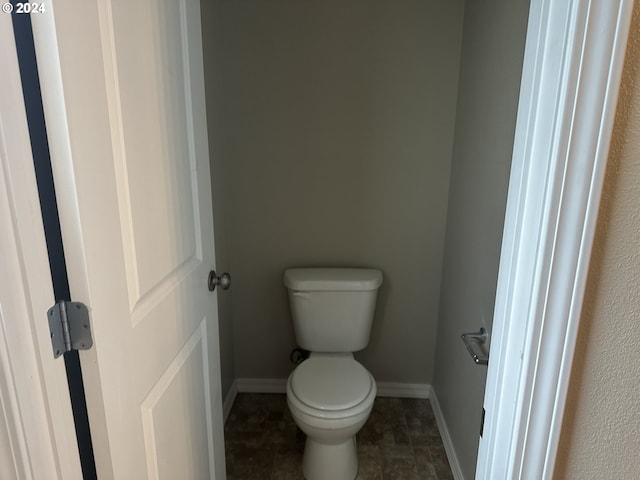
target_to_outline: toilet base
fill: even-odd
[[[307,435],[304,452],[302,468],[305,479],[310,480],[354,480],[357,474],[358,466],[356,443],[355,436],[349,438],[345,441],[341,443],[332,443],[328,444],[320,443]]]

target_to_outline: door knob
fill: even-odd
[[[220,286],[224,290],[230,289],[231,284],[231,278],[230,274],[226,272],[219,276],[218,277],[214,270],[210,270],[208,278],[208,287],[210,291],[215,291],[216,286]]]

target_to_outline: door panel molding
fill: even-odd
[[[112,146],[116,160],[115,167],[117,194],[122,222],[122,233],[131,309],[134,313],[134,325],[160,301],[163,295],[167,293],[203,260],[201,240],[200,217],[195,140],[192,133],[193,115],[188,44],[186,6],[184,0],[177,5],[171,4],[180,14],[173,16],[164,9],[163,1],[150,1],[136,3],[135,8],[144,10],[148,23],[137,28],[150,30],[152,34],[140,38],[152,44],[134,45],[142,51],[131,51],[131,45],[118,40],[114,31],[114,14],[112,2],[99,2],[98,7]],[[168,70],[175,72],[170,76],[184,94],[184,112],[179,106],[168,104],[164,99],[172,97],[165,90],[170,87],[163,83],[161,74]],[[177,142],[189,152],[183,171],[167,171],[171,168],[166,157],[175,155]],[[182,232],[183,248],[178,252],[172,251],[162,244],[167,236],[162,227]],[[151,156],[158,162],[153,171],[128,168],[127,163],[147,156],[149,147],[157,149]],[[158,26],[172,22],[179,44],[170,49],[164,47]],[[137,206],[144,207],[150,200],[156,203],[154,223],[144,216],[136,214]],[[172,191],[183,190],[184,205],[167,204],[166,190]],[[169,132],[162,144],[150,143],[144,139],[156,131]],[[157,231],[151,230],[155,243],[148,238],[141,238],[135,227],[141,222],[145,225],[142,233],[155,225]],[[133,91],[123,92],[120,85],[129,78],[144,79],[133,84]],[[178,114],[180,119],[178,123],[179,131],[165,127]],[[143,54],[145,45],[150,51],[161,50],[159,55]],[[149,108],[157,109],[157,115],[141,115]],[[132,5],[119,5],[119,10],[129,10]],[[118,19],[128,14],[121,11],[114,13]],[[165,265],[158,265],[158,261],[166,258],[170,261]],[[170,58],[170,51],[183,57],[176,59]],[[149,248],[159,250],[146,255],[145,250]],[[152,181],[147,175],[155,176],[160,181]],[[123,105],[123,101],[128,101],[130,106]]]
[[[161,404],[164,396],[175,392],[171,392],[172,388],[180,390],[180,375],[195,374],[202,386],[201,397],[202,403],[184,405],[184,408],[197,409],[202,410],[203,416],[208,422],[181,426],[192,429],[202,428],[200,435],[208,447],[209,457],[205,459],[192,459],[192,462],[182,465],[176,464],[171,466],[175,473],[167,477],[201,478],[208,472],[209,466],[214,464],[213,447],[212,413],[209,394],[210,388],[206,317],[200,325],[173,360],[146,397],[141,404],[147,465],[150,479],[160,479],[160,470],[164,470],[167,478],[166,469],[159,468],[159,462],[171,458],[167,453],[158,455],[158,449],[163,449],[162,445],[158,446],[156,432],[165,417],[161,410]],[[179,448],[188,450],[180,458],[189,458],[188,451],[191,447],[188,442],[183,441],[190,437],[183,432],[173,430],[172,435],[177,442],[169,446],[172,450]],[[202,468],[195,472],[194,467],[203,460],[207,461],[206,469]]]

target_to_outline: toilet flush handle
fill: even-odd
[[[307,299],[309,298],[309,296],[308,292],[302,291],[293,291],[292,294],[295,298],[296,297]]]

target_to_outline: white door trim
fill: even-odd
[[[476,479],[552,478],[559,439],[598,209],[616,105],[633,0],[532,0],[530,13],[496,299],[489,366],[484,405],[486,410],[484,436],[480,442]]]

